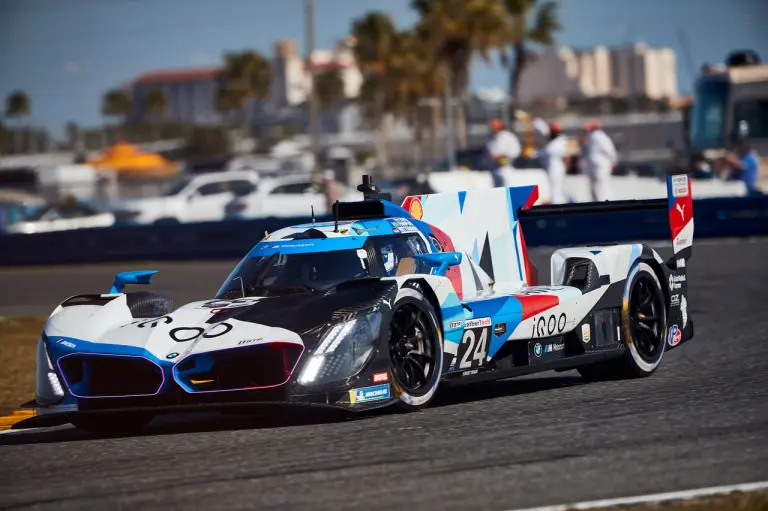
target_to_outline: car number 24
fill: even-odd
[[[468,320],[458,349],[457,356],[459,362],[458,369],[470,369],[484,364],[487,356],[491,331],[491,321],[489,317],[487,320],[483,319],[477,320]]]

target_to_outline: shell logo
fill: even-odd
[[[423,207],[421,201],[419,197],[409,197],[406,201],[405,207],[414,219],[421,220],[423,217]]]

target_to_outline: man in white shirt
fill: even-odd
[[[521,146],[517,137],[512,133],[504,128],[503,123],[500,119],[495,119],[490,123],[490,127],[492,135],[486,146],[488,155],[492,163],[492,174],[494,187],[504,186],[504,180],[501,171],[507,169],[512,169],[512,163],[521,153]]]
[[[619,159],[615,146],[597,121],[590,121],[584,126],[587,133],[584,149],[584,160],[587,174],[591,183],[591,193],[593,201],[604,201],[609,200],[610,190],[610,178],[613,168]]]
[[[567,154],[568,148],[568,138],[563,132],[562,126],[558,123],[553,123],[549,125],[549,142],[542,148],[538,152],[539,161],[541,165],[547,172],[550,184],[552,204],[562,204],[567,202],[564,189],[564,183],[566,172],[566,166],[564,160]]]

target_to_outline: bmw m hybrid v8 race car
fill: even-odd
[[[538,198],[536,186],[486,189],[406,197],[401,207],[392,203],[364,176],[363,201],[335,203],[333,222],[300,224],[268,234],[238,264],[212,299],[175,307],[171,299],[148,291],[125,291],[126,285],[150,283],[154,270],[118,273],[109,293],[72,296],[60,304],[48,318],[37,347],[36,398],[22,407],[36,409],[36,415],[13,426],[17,429],[70,423],[93,432],[142,427],[157,415],[197,409],[223,409],[229,406],[320,406],[358,412],[396,404],[409,411],[427,406],[439,391],[456,384],[497,379],[548,370],[576,369],[587,379],[646,377],[658,369],[665,351],[693,338],[693,322],[687,311],[686,260],[690,257],[693,237],[693,206],[688,175],[668,177],[668,199],[532,207]],[[551,255],[551,285],[537,285],[536,269],[529,260],[519,217],[526,215],[577,214],[658,207],[668,212],[674,254],[668,261],[643,243],[560,248]]]

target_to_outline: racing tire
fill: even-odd
[[[654,373],[660,365],[665,349],[667,332],[666,299],[658,277],[652,268],[644,262],[638,262],[631,269],[626,279],[622,307],[622,335],[625,345],[623,356],[617,359],[583,366],[576,369],[586,379],[592,381],[646,377]]]
[[[79,429],[83,430],[94,436],[114,436],[133,435],[141,433],[152,420],[154,416],[141,414],[140,415],[100,416],[84,417],[72,420],[72,425]]]
[[[156,318],[171,313],[174,309],[174,301],[170,298],[157,293],[145,291],[125,293],[128,307],[133,318]]]
[[[398,292],[392,305],[392,314],[389,327],[388,347],[390,362],[391,386],[399,407],[406,411],[415,411],[426,407],[433,399],[437,391],[441,377],[443,364],[443,342],[442,331],[435,308],[425,296],[418,284],[406,284]]]

